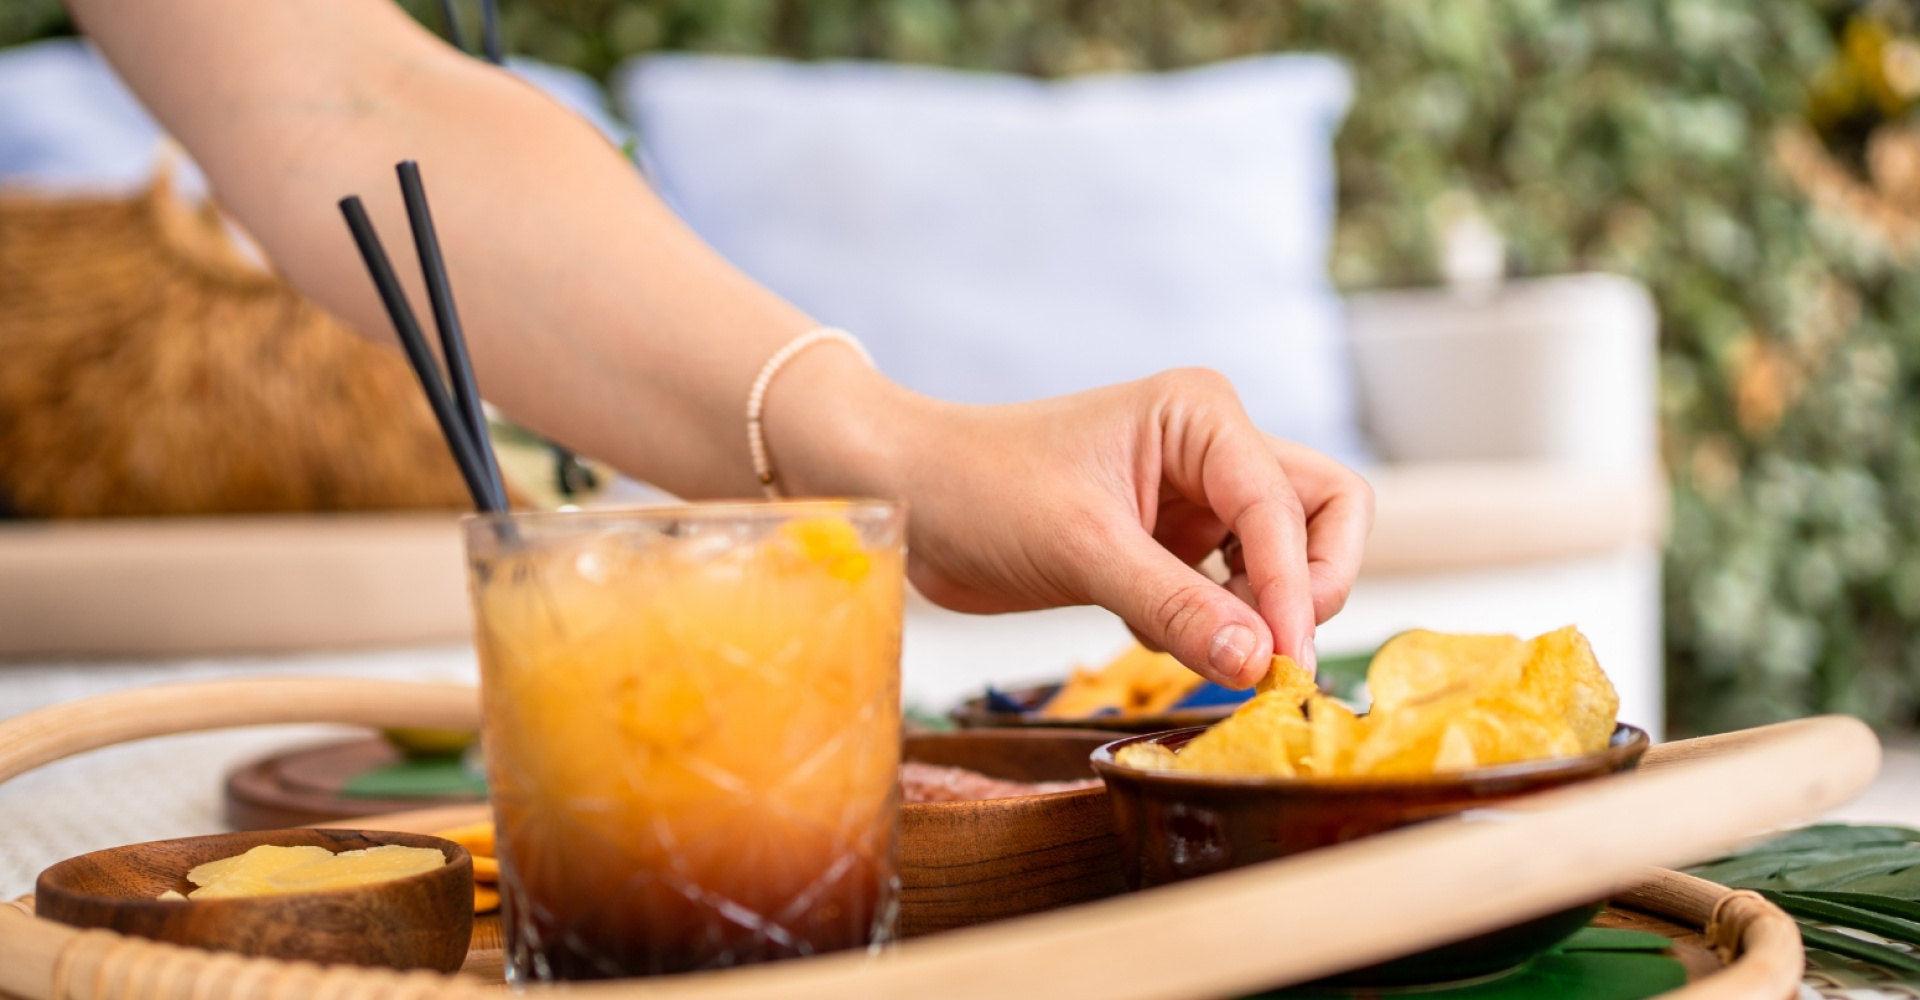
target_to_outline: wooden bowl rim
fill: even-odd
[[[1118,749],[1128,744],[1191,739],[1209,727],[1196,727],[1120,738],[1093,751],[1091,762],[1103,780],[1114,777],[1163,788],[1216,789],[1264,789],[1334,795],[1359,795],[1385,792],[1446,791],[1473,792],[1472,786],[1490,782],[1511,782],[1604,776],[1633,768],[1652,744],[1646,731],[1625,723],[1617,723],[1607,749],[1577,756],[1518,762],[1443,774],[1381,777],[1291,777],[1197,774],[1140,769],[1118,763],[1113,756]]]
[[[42,871],[36,880],[36,900],[54,894],[81,903],[141,912],[173,912],[184,906],[229,909],[242,916],[249,910],[272,911],[295,899],[397,891],[413,886],[426,886],[448,878],[471,877],[472,856],[461,844],[431,835],[378,830],[327,827],[233,832],[145,842],[102,849],[63,860]],[[448,863],[436,869],[370,884],[260,896],[177,900],[103,894],[76,889],[50,881],[61,878],[81,863],[103,856],[145,851],[163,847],[221,841],[250,841],[237,854],[266,843],[278,846],[328,845],[313,843],[312,836],[340,832],[380,843],[396,843],[402,846],[433,847],[442,851]],[[291,835],[310,838],[292,843],[274,841]]]
[[[962,809],[978,812],[993,811],[1007,811],[1030,808],[1042,801],[1059,802],[1079,797],[1108,795],[1108,789],[1102,784],[1077,789],[984,799],[943,801],[900,804],[903,813],[907,810],[934,812],[951,811]]]
[[[1112,729],[1076,728],[1063,726],[981,726],[977,727],[964,727],[942,730],[917,731],[906,734],[907,738],[939,740],[952,739],[1002,739],[1012,742],[1021,742],[1073,738],[1111,740],[1116,738]],[[903,761],[908,759],[903,753]]]

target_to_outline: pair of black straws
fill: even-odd
[[[497,461],[490,444],[486,421],[417,163],[409,159],[396,165],[399,181],[447,367],[445,380],[365,208],[357,194],[340,200],[340,208],[478,510],[488,513],[507,512],[508,502]]]

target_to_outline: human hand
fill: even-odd
[[[866,416],[857,429],[842,424],[841,468],[860,470],[823,491],[903,496],[910,502],[910,579],[930,600],[955,610],[996,613],[1094,602],[1118,613],[1143,641],[1170,652],[1199,673],[1231,687],[1257,682],[1276,650],[1312,669],[1314,627],[1342,608],[1358,569],[1374,511],[1371,489],[1358,475],[1310,449],[1264,435],[1252,425],[1227,379],[1208,370],[1183,370],[1069,396],[1018,405],[983,407],[938,403],[897,390],[861,398]],[[1227,587],[1212,582],[1194,568],[1233,533],[1245,560]]]

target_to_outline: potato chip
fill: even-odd
[[[1369,666],[1367,682],[1374,712],[1392,711],[1404,705],[1431,699],[1460,689],[1512,683],[1518,672],[1517,658],[1524,646],[1519,638],[1509,635],[1454,635],[1414,629],[1394,636],[1377,651]]]
[[[1142,715],[1158,715],[1170,711],[1196,689],[1206,683],[1206,679],[1192,671],[1170,654],[1152,654],[1130,681],[1131,691],[1129,703],[1123,714]]]
[[[1429,769],[1435,773],[1471,770],[1480,765],[1480,759],[1473,744],[1473,740],[1459,720],[1446,724]]]
[[[432,835],[460,844],[475,856],[495,856],[495,840],[494,825],[491,820],[485,820],[464,826],[438,831]]]
[[[1317,777],[1332,777],[1348,773],[1354,749],[1365,735],[1365,724],[1346,705],[1330,697],[1315,694],[1306,704],[1310,728],[1310,747],[1304,772]]]
[[[1541,701],[1549,710],[1564,718],[1576,739],[1581,752],[1595,752],[1606,748],[1614,731],[1619,696],[1595,658],[1587,639],[1575,628],[1571,626],[1534,638],[1527,644],[1519,689]]]
[[[1175,753],[1160,743],[1145,742],[1126,745],[1115,752],[1115,762],[1123,766],[1147,770],[1177,770]]]
[[[1456,692],[1435,696],[1385,712],[1370,712],[1366,721],[1366,734],[1354,750],[1349,763],[1349,773],[1356,776],[1405,776],[1431,774],[1441,742],[1454,718],[1473,703],[1470,693]]]
[[[1109,710],[1118,711],[1128,701],[1126,687],[1117,681],[1102,677],[1098,671],[1077,667],[1066,681],[1038,712],[1044,718],[1080,718],[1093,716]]]
[[[1155,653],[1137,644],[1100,669],[1077,668],[1059,690],[1039,711],[1045,718],[1083,718],[1110,712],[1122,715],[1153,715],[1169,711],[1206,681],[1169,654]]]
[[[1188,772],[1288,777],[1295,776],[1294,748],[1310,745],[1311,733],[1298,704],[1288,701],[1283,694],[1259,694],[1229,716],[1188,743],[1176,756],[1177,769]]]
[[[1571,627],[1524,642],[1512,636],[1452,635],[1421,631],[1402,633],[1383,646],[1368,669],[1375,702],[1367,716],[1357,717],[1338,701],[1317,694],[1310,676],[1288,658],[1276,657],[1255,698],[1173,756],[1172,769],[1215,774],[1393,777],[1455,772],[1523,761],[1567,757],[1605,748],[1613,730],[1618,698],[1584,638]]]
[[[1463,770],[1525,761],[1578,755],[1582,751],[1574,734],[1562,719],[1539,710],[1536,706],[1504,697],[1484,698],[1461,712],[1453,719],[1434,760],[1433,769],[1437,772]],[[1448,739],[1456,740],[1456,745],[1449,747]]]
[[[1297,705],[1303,703],[1319,692],[1313,675],[1288,656],[1276,655],[1272,657],[1268,671],[1256,685],[1256,692],[1263,695],[1279,691],[1283,697]]]
[[[490,883],[498,883],[500,875],[498,858],[479,855],[472,855],[473,875],[476,881]]]

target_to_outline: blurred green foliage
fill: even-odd
[[[1912,402],[1920,351],[1920,280],[1899,251],[1853,220],[1816,212],[1776,163],[1775,132],[1813,116],[1840,166],[1859,172],[1865,135],[1908,114],[1908,98],[1887,88],[1887,43],[1912,36],[1906,5],[1815,0],[504,0],[508,50],[606,75],[626,57],[661,49],[914,62],[1052,76],[1111,70],[1177,68],[1266,51],[1311,50],[1339,53],[1355,70],[1357,102],[1339,139],[1341,217],[1331,271],[1344,288],[1435,282],[1438,217],[1473,205],[1502,229],[1515,275],[1602,269],[1631,274],[1652,287],[1662,311],[1662,446],[1673,482],[1672,536],[1666,566],[1670,712],[1676,732],[1716,730],[1832,709],[1883,725],[1912,726],[1920,699],[1920,430]],[[55,8],[29,0],[0,0],[15,8],[0,19],[1,42]],[[433,2],[405,1],[427,25],[440,24]]]

